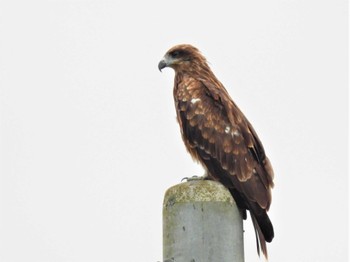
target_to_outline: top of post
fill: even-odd
[[[234,201],[228,189],[224,187],[221,183],[215,181],[207,180],[194,180],[187,182],[181,183],[171,187],[166,191],[164,199],[163,206],[166,207],[175,203],[202,202],[227,202],[234,205]]]

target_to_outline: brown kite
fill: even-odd
[[[246,219],[246,211],[249,209],[256,234],[258,254],[261,250],[267,259],[267,253],[266,242],[271,242],[274,236],[273,226],[267,214],[271,201],[271,189],[273,185],[273,171],[262,145],[253,127],[230,97],[227,91],[210,69],[205,58],[198,49],[190,45],[177,45],[168,51],[158,65],[159,70],[169,66],[175,70],[175,79],[173,91],[178,121],[180,125],[181,132],[186,148],[193,158],[201,163],[205,169],[207,175],[206,179],[212,179],[220,182],[229,189],[238,206],[243,212],[243,218]]]

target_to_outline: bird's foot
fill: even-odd
[[[208,179],[207,175],[199,176],[195,176],[197,175],[190,177],[186,177],[182,178],[181,182],[186,181],[186,182],[195,181],[205,180]]]

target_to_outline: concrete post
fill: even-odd
[[[241,215],[230,193],[224,186],[217,182],[205,180],[196,180],[176,185],[168,189],[164,197],[163,210],[163,262],[244,262],[243,237],[243,223]]]

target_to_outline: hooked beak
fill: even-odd
[[[168,66],[167,65],[167,64],[165,60],[163,59],[159,62],[158,67],[158,68],[161,73],[162,69],[163,69]]]

